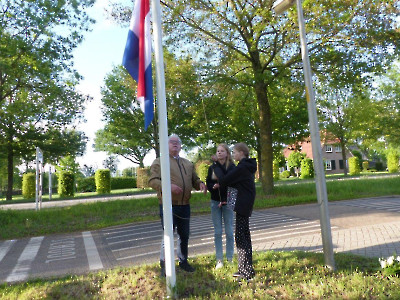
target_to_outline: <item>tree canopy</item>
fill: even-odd
[[[48,151],[52,150],[53,142],[61,144],[66,136],[70,137],[71,147],[65,151],[78,152],[83,151],[81,142],[73,143],[74,138],[84,136],[80,133],[76,133],[71,126],[73,122],[81,120],[83,116],[83,104],[88,98],[77,92],[75,88],[80,79],[79,74],[73,69],[72,56],[72,51],[82,40],[81,32],[89,30],[89,25],[93,22],[87,15],[84,9],[93,4],[94,0],[57,1],[5,0],[0,2],[0,150],[7,156],[8,179],[7,199],[11,201],[12,193],[12,171],[14,164],[14,158],[31,156],[38,144],[48,145]]]

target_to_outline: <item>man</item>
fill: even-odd
[[[192,189],[201,190],[204,194],[208,193],[205,184],[199,178],[192,163],[184,158],[179,157],[182,144],[180,138],[176,135],[171,135],[168,139],[170,168],[172,204],[173,224],[173,228],[177,230],[178,238],[177,254],[179,259],[179,264],[180,268],[188,272],[194,272],[195,270],[188,262],[188,245],[190,226],[190,206],[189,201]],[[161,182],[161,173],[160,158],[156,158],[152,164],[150,171],[149,186],[156,190],[159,201],[161,222],[163,227],[162,189]],[[160,259],[161,273],[165,277],[164,242],[162,239]]]

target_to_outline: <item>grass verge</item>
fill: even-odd
[[[218,270],[214,269],[215,257],[209,255],[196,257],[193,262],[196,272],[189,274],[177,269],[176,294],[181,299],[323,299],[400,299],[400,277],[386,275],[379,270],[379,264],[377,260],[348,254],[336,254],[337,271],[332,272],[323,267],[323,254],[299,252],[276,252],[270,251],[254,253],[254,264],[257,275],[252,282],[240,284],[233,279],[232,273],[236,271],[236,262]],[[119,268],[77,276],[73,275],[61,278],[39,279],[12,285],[6,284],[0,285],[0,299],[160,299],[166,297],[166,279],[159,276],[159,268],[156,264],[127,268]]]

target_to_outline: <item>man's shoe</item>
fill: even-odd
[[[165,261],[161,260],[160,261],[160,266],[161,270],[160,271],[161,277],[166,277],[165,266]]]
[[[185,262],[180,262],[179,265],[179,267],[183,270],[187,272],[194,272],[195,270],[195,268],[190,265],[187,261],[183,261]]]
[[[219,269],[223,267],[223,264],[221,260],[218,260],[217,264],[216,265],[215,269]]]

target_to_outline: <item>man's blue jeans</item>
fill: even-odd
[[[225,205],[218,207],[220,201],[211,200],[211,214],[214,227],[214,239],[216,254],[216,260],[223,260],[223,255],[222,232],[222,223],[223,221],[225,226],[226,244],[226,256],[227,260],[232,260],[234,251],[234,246],[233,223],[233,211]]]
[[[175,227],[178,235],[177,248],[177,255],[180,262],[184,262],[187,261],[188,255],[188,244],[190,229],[190,205],[172,205],[173,225],[173,229],[175,232]],[[160,260],[165,260],[164,249],[164,237],[161,243],[161,249]],[[163,217],[163,205],[159,205],[160,211],[161,223],[164,230]]]

